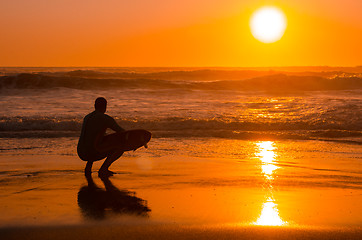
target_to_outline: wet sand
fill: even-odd
[[[101,226],[97,225],[87,226],[82,225],[80,226],[53,227],[38,227],[15,229],[0,229],[0,233],[3,239],[95,239],[323,239],[360,239],[362,232],[360,229],[341,230],[309,229],[302,228],[298,229],[284,228],[258,227],[225,227],[213,226],[201,227],[203,226],[194,227],[174,225],[145,225],[131,226],[123,225]]]
[[[208,140],[196,139],[179,142],[166,139],[155,139],[149,148],[127,153],[111,168],[118,173],[107,180],[99,179],[96,172],[101,163],[95,163],[92,178],[86,178],[83,174],[84,163],[77,158],[68,147],[74,143],[75,139],[61,140],[64,147],[45,150],[3,151],[0,156],[0,179],[2,186],[0,193],[0,239],[184,239],[350,239],[359,239],[362,233],[362,211],[361,146],[357,145],[312,141],[288,141],[274,142],[268,141]],[[167,151],[175,148],[171,144],[178,145],[177,151]]]

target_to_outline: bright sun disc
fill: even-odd
[[[283,35],[285,31],[286,27],[286,18],[283,12],[279,9],[275,7],[263,7],[252,14],[250,21],[250,26],[252,34],[255,38],[262,42],[267,43],[272,43],[278,41]]]

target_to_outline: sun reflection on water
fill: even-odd
[[[266,202],[263,203],[263,208],[261,214],[255,223],[255,225],[270,226],[280,226],[286,224],[286,222],[285,222],[280,218],[278,208],[277,210],[277,205],[272,198],[268,198]]]
[[[272,183],[274,179],[274,171],[279,168],[279,167],[274,164],[276,159],[275,147],[275,143],[271,141],[264,141],[256,143],[258,150],[256,156],[260,159],[261,163],[261,170],[265,178],[269,185],[269,191],[268,196],[269,196],[263,204],[263,207],[260,215],[256,222],[254,222],[254,225],[273,226],[279,226],[288,224],[280,218],[278,209],[274,199],[272,196],[272,190],[273,188]]]
[[[268,180],[273,179],[273,174],[274,170],[280,168],[273,164],[275,162],[275,158],[276,156],[274,150],[275,150],[274,143],[275,142],[269,141],[264,141],[262,142],[256,143],[258,147],[259,152],[255,155],[261,160],[262,163],[261,168],[262,168],[262,172],[264,175]]]

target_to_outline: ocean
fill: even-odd
[[[108,113],[125,129],[143,128],[152,131],[155,137],[174,137],[187,138],[191,137],[241,139],[309,139],[349,141],[361,144],[362,108],[362,68],[330,69],[299,69],[269,70],[232,69],[214,68],[207,69],[161,68],[2,68],[0,72],[0,137],[12,138],[33,137],[75,137],[79,135],[83,116],[93,110],[94,100],[101,95],[108,100]]]

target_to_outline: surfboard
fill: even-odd
[[[150,140],[152,135],[149,131],[141,129],[136,129],[134,130],[129,130],[124,132],[118,133],[117,134],[117,138],[119,138],[115,141],[119,141],[121,144],[122,148],[124,151],[128,151],[135,150],[143,146],[147,148],[147,144]]]

